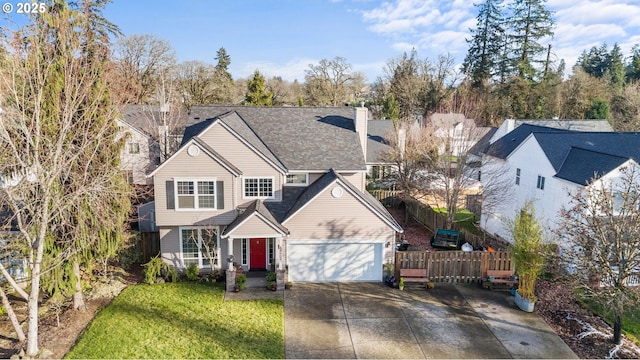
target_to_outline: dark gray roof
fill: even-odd
[[[393,135],[393,120],[369,120],[368,123],[367,152],[366,157],[366,162],[370,164],[385,163],[385,153],[391,149],[389,137]]]
[[[504,159],[510,155],[529,135],[533,135],[556,172],[555,176],[581,185],[585,184],[596,175],[601,176],[611,171],[628,159],[640,162],[640,133],[634,132],[581,132],[523,124],[493,143],[484,152],[489,155]]]
[[[251,202],[244,212],[235,218],[225,229],[222,234],[223,237],[227,235],[234,230],[240,225],[247,219],[255,213],[259,214],[272,226],[278,229],[285,234],[289,234],[289,230],[278,222],[273,215],[265,206],[262,200],[258,199]]]
[[[555,176],[578,184],[585,185],[591,182],[592,179],[602,176],[608,173],[621,165],[628,160],[628,158],[594,151],[580,148],[572,147],[565,159],[559,170]]]
[[[484,153],[488,155],[503,159],[507,158],[523,141],[527,139],[529,135],[535,132],[565,133],[570,132],[566,130],[531,125],[527,124],[523,124],[496,141],[494,143],[487,147]]]
[[[206,122],[217,117],[231,127],[248,142],[255,146],[264,155],[281,164],[288,170],[325,170],[331,168],[342,170],[365,170],[364,158],[353,122],[354,112],[353,107],[263,107],[199,106],[193,108],[189,116],[189,122],[196,125],[188,127],[183,142],[205,128],[211,123],[199,124],[197,122]],[[239,119],[230,114],[222,115],[231,111],[236,112]]]
[[[120,108],[121,119],[128,124],[142,132],[148,135],[157,134],[158,132],[158,126],[162,124],[162,118],[163,114],[160,110],[160,106],[156,105],[125,105]],[[178,111],[177,110],[171,112],[168,116],[178,117],[180,120],[174,120],[169,122],[180,124],[183,124],[186,120],[187,115],[183,110]],[[176,130],[182,131],[180,127],[176,127]]]
[[[329,171],[309,186],[304,193],[300,195],[295,203],[288,212],[283,221],[290,217],[298,211],[316,196],[330,185],[337,180],[344,186],[348,188],[354,195],[362,200],[370,206],[376,213],[390,224],[397,232],[403,232],[402,228],[380,202],[367,192],[361,192],[352,184],[332,169],[329,170]]]
[[[490,144],[490,141],[492,137],[499,128],[491,127],[486,130],[486,132],[469,150],[469,154],[479,155],[487,150]]]

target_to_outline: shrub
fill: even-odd
[[[276,273],[272,272],[268,272],[266,276],[266,281],[269,282],[275,282],[276,280]]]
[[[270,290],[276,285],[275,281],[267,281],[266,283],[266,287],[269,291]]]
[[[157,278],[160,277],[164,279],[165,281],[170,279],[173,283],[178,279],[178,275],[175,269],[163,261],[160,257],[156,256],[147,263],[143,264],[144,270],[144,283],[151,284],[155,283]]]
[[[246,275],[244,274],[240,274],[236,276],[236,286],[238,286],[240,290],[244,290],[246,287]]]
[[[197,281],[199,280],[200,270],[197,265],[198,264],[192,263],[186,268],[185,273],[186,276],[189,281]]]
[[[142,252],[140,242],[140,235],[138,234],[137,236],[133,236],[129,239],[124,242],[118,251],[117,255],[117,259],[119,264],[123,269],[127,271],[131,269],[133,265],[138,264],[142,261]]]

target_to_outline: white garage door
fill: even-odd
[[[289,243],[287,250],[289,269],[289,280],[301,282],[326,282],[349,281],[382,281],[382,243],[333,243],[315,244]]]

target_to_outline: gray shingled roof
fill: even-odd
[[[591,132],[614,132],[613,128],[607,120],[601,119],[586,120],[570,119],[515,119],[515,127],[524,124],[547,127],[558,129],[562,129],[574,131]]]
[[[470,154],[478,155],[478,156],[482,153],[486,152],[490,144],[490,141],[492,137],[499,128],[494,127],[490,127],[484,128],[481,127],[482,131],[486,131],[484,135],[468,150]]]
[[[278,229],[285,234],[289,234],[289,230],[281,224],[265,206],[262,200],[258,199],[251,202],[244,212],[235,218],[232,223],[227,226],[221,235],[224,237],[234,230],[240,225],[247,219],[255,213],[259,214],[268,222],[274,227]]]
[[[234,128],[246,140],[256,147],[268,157],[270,152],[287,170],[325,170],[331,168],[342,170],[366,170],[364,158],[353,123],[354,108],[350,107],[249,107],[215,106],[200,106],[192,108],[189,122],[200,122],[215,118],[230,111],[235,111],[248,128],[244,127],[238,119],[232,118],[230,114],[220,117],[222,121]],[[189,136],[195,136],[195,130],[207,127],[197,124],[185,130],[185,140]],[[256,138],[265,145],[261,150],[256,142]],[[253,139],[249,132],[257,136]]]
[[[393,120],[369,120],[368,123],[367,152],[366,157],[366,162],[370,164],[385,163],[385,153],[389,151],[391,147],[388,140],[390,136],[393,136]]]

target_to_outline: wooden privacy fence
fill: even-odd
[[[436,212],[429,206],[414,199],[405,200],[406,211],[419,222],[434,232],[439,228],[450,229],[459,231],[461,240],[462,243],[467,242],[475,248],[491,246],[496,249],[505,249],[508,245],[503,241],[497,240],[485,233],[481,236],[476,235],[454,223],[449,228],[446,224],[446,217]]]
[[[415,251],[397,251],[395,254],[395,276],[398,280],[400,269],[427,269],[427,278],[434,282],[463,283],[469,283],[476,282],[487,277],[487,270],[508,270],[513,271],[514,268],[508,252],[501,251],[497,252],[477,251],[472,252],[454,251],[439,251],[435,252]]]
[[[140,235],[143,263],[148,262],[151,258],[156,256],[160,254],[160,239],[159,232],[141,232]]]

